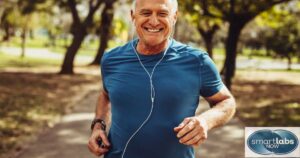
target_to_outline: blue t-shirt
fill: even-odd
[[[181,144],[173,129],[181,123],[184,118],[194,116],[199,102],[199,96],[207,97],[216,94],[223,86],[220,76],[213,62],[209,57],[207,53],[176,41],[172,39],[169,42],[169,48],[160,64],[156,68],[153,77],[153,82],[155,89],[155,99],[153,112],[149,120],[139,131],[133,138],[128,145],[125,153],[124,158],[194,158],[194,152],[192,147]],[[105,154],[105,158],[121,158],[122,153],[127,142],[130,137],[144,121],[148,115],[151,109],[150,84],[149,77],[140,64],[134,50],[138,40],[133,40],[123,46],[114,49],[104,54],[101,63],[102,76],[104,89],[108,94],[111,104],[112,122],[108,137],[111,143],[111,147],[108,153]],[[164,53],[160,53],[155,55],[145,55],[139,54],[141,61],[150,73],[154,66],[162,57]]]

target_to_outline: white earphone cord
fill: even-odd
[[[131,44],[131,45],[138,59],[140,64],[143,68],[147,74],[149,78],[150,82],[151,102],[151,109],[147,117],[144,121],[139,127],[131,136],[126,143],[126,144],[123,151],[122,156],[121,158],[124,158],[125,153],[128,146],[128,145],[132,139],[139,131],[145,124],[149,119],[152,114],[154,106],[155,94],[155,90],[152,79],[154,73],[156,68],[161,62],[166,54],[166,53],[169,48],[169,46],[168,46],[164,52],[163,56],[162,57],[155,65],[152,70],[151,75],[145,67],[140,58],[133,44],[133,40]],[[169,45],[169,43],[167,44]]]

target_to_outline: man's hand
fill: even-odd
[[[200,118],[195,116],[196,117],[189,117],[184,119],[182,123],[178,124],[180,125],[176,127],[175,126],[174,131],[177,132],[177,137],[179,138],[179,142],[186,145],[191,145],[195,147],[203,143],[207,138],[208,126],[205,120],[201,119]]]
[[[89,139],[88,146],[89,150],[94,154],[97,156],[100,156],[104,154],[109,151],[110,144],[106,135],[106,132],[104,130],[100,129],[95,126],[94,130],[93,130],[91,135]],[[100,147],[97,142],[97,140],[100,140],[98,139],[102,140],[102,141],[104,145],[104,147]]]

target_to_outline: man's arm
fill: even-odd
[[[100,156],[107,152],[109,149],[110,144],[105,131],[102,128],[100,123],[96,123],[93,129],[92,128],[92,133],[89,139],[88,146],[89,150],[97,156]],[[104,120],[107,123],[111,122],[110,121],[110,101],[108,95],[104,90],[100,90],[100,92],[96,108],[95,117],[95,118]],[[105,147],[100,147],[96,141],[100,139],[104,143]]]
[[[206,120],[204,121],[207,122],[208,130],[212,129],[213,128],[218,127],[225,124],[226,123],[232,118],[235,113],[236,105],[234,97],[232,95],[225,86],[224,87],[221,91],[214,95],[210,97],[205,98],[208,102],[212,108],[203,113],[198,116],[199,120],[200,119]]]
[[[98,98],[95,114],[95,118],[104,120],[107,123],[105,124],[110,124],[110,114],[111,116],[110,101],[108,95],[104,90],[101,90]],[[96,124],[95,127],[95,128],[98,127],[99,129],[100,125],[100,124]]]
[[[222,125],[229,121],[233,116],[235,112],[236,105],[234,97],[231,94],[225,86],[217,93],[212,96],[204,98],[208,101],[212,108],[197,116],[186,118],[183,121],[180,125],[174,128],[174,131],[177,132],[177,136],[179,139],[180,143],[187,145],[190,145],[197,146],[204,142],[207,138],[207,134],[208,130],[209,130]]]

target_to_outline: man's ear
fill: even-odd
[[[135,18],[133,10],[130,11],[131,15],[131,17],[133,24],[135,22]]]
[[[174,18],[173,21],[173,25],[175,25],[177,20],[178,15],[178,11],[176,11],[173,18]]]

